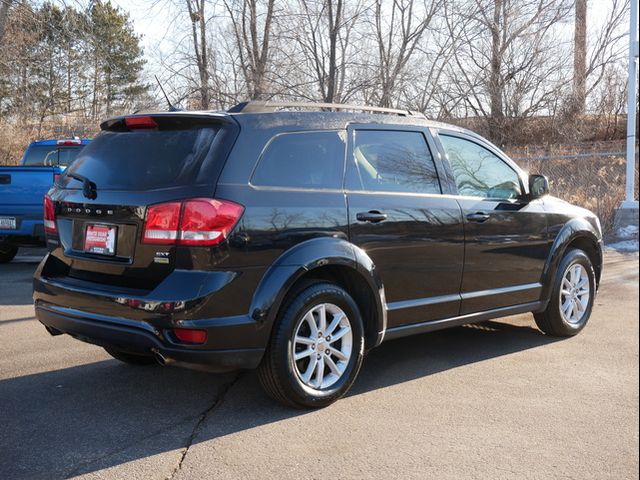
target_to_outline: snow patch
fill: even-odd
[[[636,238],[636,240],[626,240],[606,245],[606,251],[630,252],[639,252],[639,242]]]
[[[637,241],[639,231],[638,226],[630,225],[625,227],[619,228],[617,232],[617,237],[620,239],[636,239]]]
[[[639,234],[638,226],[630,225],[618,229],[616,233],[616,243],[611,243],[606,246],[606,250],[624,252],[639,252],[639,242],[638,238]]]

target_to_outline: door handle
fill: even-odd
[[[472,221],[470,222],[482,223],[489,219],[490,215],[486,213],[482,212],[477,212],[475,213],[471,213],[466,216],[467,220]]]
[[[372,210],[367,212],[360,212],[356,214],[356,218],[358,221],[376,223],[381,222],[387,219],[387,215],[386,214],[376,210]]]

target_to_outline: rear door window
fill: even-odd
[[[298,132],[281,134],[273,138],[267,146],[259,161],[252,178],[251,185],[272,187],[318,189],[341,189],[344,167],[344,153],[345,145],[339,133],[335,131],[321,131],[319,132]]]
[[[441,188],[435,164],[423,134],[419,132],[387,130],[356,130],[353,152],[364,190],[370,191],[441,194]]]
[[[67,172],[82,175],[95,182],[98,189],[115,190],[145,190],[187,185],[195,183],[203,162],[212,152],[214,140],[220,128],[216,126],[211,127],[167,130],[104,131],[83,149]]]

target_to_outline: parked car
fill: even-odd
[[[272,111],[288,105],[248,102],[225,112],[174,112],[116,117],[103,122],[100,133],[45,197],[45,227],[49,252],[34,274],[35,315],[54,336],[63,333],[104,347],[114,358],[135,365],[157,362],[223,371],[258,368],[260,382],[272,397],[294,407],[325,407],[345,394],[356,378],[365,353],[382,342],[410,335],[531,311],[540,329],[548,335],[573,336],[587,325],[602,272],[602,233],[596,215],[548,195],[546,177],[526,174],[495,146],[472,132],[404,111],[384,110],[385,114],[318,111]]]
[[[26,150],[18,166],[0,167],[0,264],[13,260],[20,246],[39,246],[44,245],[45,238],[43,224],[43,204],[44,196],[56,179],[75,158],[84,145],[89,143],[88,139],[71,138],[58,140],[44,140],[32,142]]]

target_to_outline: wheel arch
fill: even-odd
[[[548,302],[560,262],[568,250],[572,248],[577,248],[585,252],[591,261],[596,275],[596,287],[598,287],[601,280],[603,260],[602,241],[601,237],[592,225],[587,220],[580,218],[574,218],[565,224],[558,235],[557,235],[544,268],[542,282],[543,288],[542,301]]]
[[[386,312],[383,286],[372,261],[364,251],[343,239],[329,238],[319,238],[300,243],[280,256],[267,271],[261,280],[252,299],[250,313],[253,319],[267,328],[270,334],[278,313],[290,297],[298,292],[308,280],[325,280],[334,283],[345,289],[354,299],[360,308],[365,330],[365,343],[367,350],[376,346],[382,341],[386,327]]]

